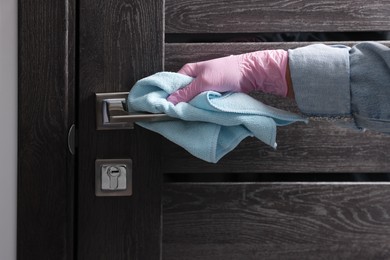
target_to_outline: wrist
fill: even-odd
[[[243,73],[252,82],[254,86],[253,90],[285,97],[289,95],[289,78],[287,66],[288,66],[288,52],[284,50],[267,50],[265,51],[258,51],[253,53],[248,57],[251,59],[246,59],[246,67],[250,67],[250,73]],[[291,85],[291,79],[290,82]]]

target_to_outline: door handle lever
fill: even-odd
[[[117,92],[113,93],[95,93],[96,105],[96,126],[97,130],[129,129],[134,129],[134,122],[147,121],[151,122],[156,121],[161,121],[176,120],[170,117],[165,114],[160,113],[160,114],[132,111],[128,111],[126,103],[126,99],[128,95],[128,92]]]

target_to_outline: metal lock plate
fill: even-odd
[[[95,196],[132,196],[132,159],[97,159],[95,163]]]

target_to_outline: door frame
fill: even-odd
[[[74,259],[74,227],[75,167],[76,163],[75,158],[68,149],[68,135],[70,127],[75,123],[75,83],[77,78],[76,71],[76,0],[52,1],[48,0],[30,1],[18,0],[18,160],[17,211],[17,259],[39,259],[43,257],[49,259]]]

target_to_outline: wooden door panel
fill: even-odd
[[[390,158],[387,151],[390,144],[390,136],[370,131],[363,133],[342,126],[340,121],[322,118],[311,118],[310,124],[295,124],[278,128],[278,149],[274,150],[257,140],[249,137],[216,164],[206,163],[192,156],[183,149],[166,140],[163,141],[163,171],[167,176],[163,194],[163,259],[214,259],[328,259],[336,257],[344,259],[388,258],[390,254],[388,243],[390,229],[388,200],[390,195],[389,183],[327,183],[299,182],[273,183],[245,183],[239,182],[248,177],[255,179],[280,178],[296,181],[310,174],[310,179],[323,178],[334,181],[336,174],[326,177],[329,172],[351,173],[341,178],[377,176],[353,174],[379,172],[386,173],[390,171]],[[165,69],[176,72],[183,64],[234,54],[238,54],[257,50],[279,48],[286,49],[309,45],[309,43],[166,43]],[[256,93],[255,98],[273,106],[292,111],[299,112],[295,103],[282,98]],[[197,183],[181,183],[176,180],[197,181]],[[384,181],[389,177],[384,174],[379,176]],[[353,41],[341,44],[354,45]],[[221,180],[230,181],[224,184]],[[350,122],[350,118],[343,121]]]
[[[166,0],[166,33],[223,33],[294,32],[343,31],[379,31],[388,30],[390,23],[388,17],[390,6],[388,1],[378,0],[371,1],[359,0],[354,1],[346,0],[338,1],[304,0],[293,1],[287,0],[276,1],[258,0],[247,1],[235,0]]]
[[[210,260],[229,259],[361,259],[386,259],[390,257],[390,244],[388,243],[390,235],[390,190],[389,183],[249,183],[174,183],[164,185],[163,210],[164,214],[163,251],[163,259],[198,259]]]
[[[79,141],[77,227],[78,231],[77,249],[77,259],[160,259],[161,227],[161,185],[159,139],[158,135],[137,127],[133,130],[96,131],[95,93],[128,91],[137,80],[161,70],[163,65],[163,1],[158,0],[136,1],[114,0],[110,1],[82,0],[80,4],[79,22],[80,26],[79,79]],[[132,159],[132,197],[95,197],[95,159]]]
[[[253,138],[248,138],[243,141],[231,152],[215,164],[208,163],[196,158],[178,146],[164,139],[163,150],[163,171],[167,173],[211,173],[216,172],[220,173],[229,172],[237,173],[244,172],[266,172],[270,173],[287,172],[293,173],[339,172],[357,173],[390,172],[390,156],[388,152],[390,144],[390,136],[369,132],[361,133],[339,127],[332,122],[320,121],[311,121],[309,125],[297,124],[278,128],[277,140],[278,146],[276,150]]]

